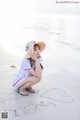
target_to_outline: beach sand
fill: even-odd
[[[45,120],[43,119],[50,120],[80,120],[80,92],[79,94],[80,88],[80,47],[78,41],[80,38],[79,33],[77,29],[77,21],[79,26],[80,25],[79,20],[72,19],[71,18],[70,23],[68,19],[57,19],[56,18],[57,22],[62,22],[66,24],[66,23],[72,25],[67,27],[63,25],[59,27],[57,23],[51,23],[50,20],[46,19],[48,23],[44,24],[45,19],[40,19],[42,20],[37,19],[38,22],[37,22],[36,26],[38,30],[36,30],[36,39],[40,40],[41,39],[45,41],[47,46],[46,49],[43,54],[43,60],[42,62],[44,66],[43,76],[41,82],[33,86],[34,89],[38,89],[40,93],[32,94],[30,92],[29,96],[22,96],[15,91],[14,90],[11,85],[11,81],[16,71],[18,66],[19,66],[22,59],[25,54],[24,50],[21,50],[21,47],[15,47],[20,44],[18,43],[15,45],[13,45],[13,50],[17,49],[16,50],[15,54],[11,53],[12,52],[7,51],[7,48],[1,49],[0,54],[1,54],[0,61],[0,109],[1,113],[7,111],[9,114],[9,119],[12,120],[23,120],[21,119],[28,120]],[[30,26],[24,30],[28,29],[32,30],[33,29],[35,30],[34,26],[30,27]]]

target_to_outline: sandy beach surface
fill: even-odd
[[[49,15],[49,18],[47,15],[43,15],[30,18],[31,17],[26,18],[25,15],[21,16],[22,14],[18,16],[15,10],[16,16],[12,15],[14,19],[10,18],[11,19],[4,17],[7,19],[2,22],[3,23],[0,22],[1,27],[0,30],[0,120],[2,119],[1,117],[2,113],[4,113],[8,112],[9,118],[9,120],[63,120],[80,120],[80,31],[80,19],[79,15],[75,16],[69,16],[61,15],[63,16],[53,15]],[[11,84],[13,77],[19,66],[23,57],[25,56],[25,43],[29,41],[29,40],[44,41],[47,45],[46,49],[42,55],[42,59],[43,59],[42,63],[44,67],[42,81],[39,83],[33,86],[34,89],[38,89],[39,91],[38,93],[34,93],[34,94],[29,93],[29,96],[22,96],[16,92],[13,88]],[[11,11],[13,8],[10,7]],[[16,11],[20,13],[18,10]]]

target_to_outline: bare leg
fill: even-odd
[[[40,81],[40,79],[33,76],[28,78],[25,80],[25,82],[18,88],[21,90],[25,89],[31,86],[32,86]]]
[[[35,91],[32,89],[30,87],[37,83],[41,80],[42,70],[40,68],[39,73],[39,77],[38,78],[33,76],[25,79],[25,81],[19,88],[20,91],[24,91],[26,88],[30,88],[27,90],[34,93]],[[27,92],[24,94],[29,94]]]

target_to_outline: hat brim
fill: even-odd
[[[36,43],[30,47],[28,51],[27,50],[26,58],[31,58],[32,55],[34,51],[34,45],[37,44],[38,44],[40,48],[40,52],[44,51],[45,47],[46,49],[46,44],[43,42],[38,42]]]
[[[38,44],[40,48],[41,53],[44,49],[45,49],[46,45],[44,42],[39,42],[35,43]]]

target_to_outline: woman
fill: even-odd
[[[26,49],[27,53],[24,59],[23,59],[19,70],[15,76],[13,80],[13,85],[14,87],[18,92],[19,93],[22,95],[27,96],[28,94],[27,90],[28,91],[29,91],[33,93],[36,91],[34,90],[33,90],[31,86],[35,85],[37,83],[41,80],[42,72],[43,67],[40,62],[41,62],[41,58],[40,53],[44,50],[46,46],[44,42],[37,42],[37,43],[34,41],[32,41],[26,44]]]

